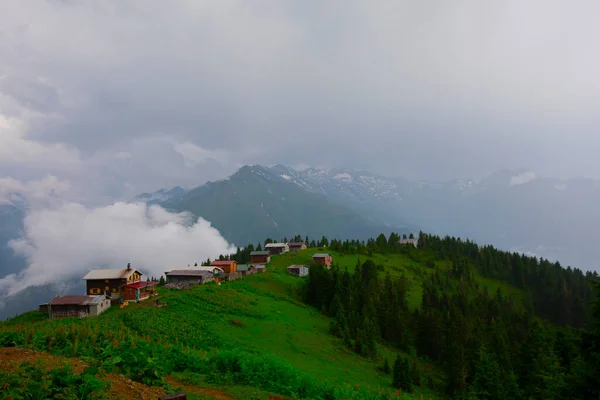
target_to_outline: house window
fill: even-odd
[[[116,293],[120,290],[119,289],[115,287],[115,289],[114,287],[112,291],[114,292],[112,293]]]
[[[105,292],[108,292],[110,290],[109,286],[105,286]]]
[[[98,288],[94,288],[90,289],[90,294],[91,294],[95,295],[100,294],[100,289]]]
[[[110,280],[105,280],[105,283],[108,283],[109,281]]]

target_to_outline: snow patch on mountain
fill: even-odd
[[[333,179],[340,180],[352,180],[352,176],[350,174],[346,173],[339,173],[341,174],[336,174],[333,178]]]
[[[514,176],[510,179],[509,186],[513,186],[525,184],[537,179],[537,175],[533,172],[526,172],[521,174]]]

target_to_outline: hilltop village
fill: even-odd
[[[97,269],[89,271],[82,279],[86,282],[86,294],[77,294],[56,296],[47,303],[39,304],[39,312],[48,313],[49,319],[72,317],[77,317],[81,318],[100,315],[112,306],[125,307],[131,302],[139,302],[157,297],[156,287],[163,284],[165,289],[188,289],[194,286],[214,282],[219,285],[223,282],[231,281],[239,279],[246,275],[261,273],[265,271],[272,257],[290,252],[296,252],[307,249],[306,242],[288,242],[284,243],[267,243],[264,249],[250,252],[251,263],[241,264],[234,260],[216,260],[201,266],[178,267],[164,272],[165,279],[156,280],[147,276],[143,272],[129,264],[123,269]],[[328,253],[314,253],[311,262],[320,264],[329,269],[333,262],[333,256]],[[309,265],[290,265],[286,268],[288,273],[300,277],[308,276],[309,271]],[[156,299],[155,306],[160,307],[165,305]]]

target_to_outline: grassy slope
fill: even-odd
[[[149,302],[131,305],[123,309],[112,309],[103,315],[90,320],[106,325],[123,326],[137,334],[167,343],[177,343],[189,346],[203,352],[239,348],[252,353],[277,355],[301,371],[324,378],[337,385],[346,383],[374,388],[390,388],[390,377],[379,372],[377,368],[381,363],[362,358],[345,349],[340,341],[328,334],[329,319],[299,301],[299,289],[304,279],[288,275],[285,269],[289,264],[308,263],[316,249],[309,249],[300,253],[274,257],[265,273],[218,285],[210,284],[185,291],[161,290],[162,300],[169,305],[165,308],[154,308]],[[421,281],[432,271],[405,255],[385,255],[375,254],[372,258],[376,263],[385,265],[387,270],[397,276],[403,274],[411,281],[409,299],[411,307],[419,307],[422,294]],[[518,297],[522,295],[519,290],[499,282],[478,278],[479,282],[493,292],[499,287],[505,293]],[[334,252],[334,260],[342,268],[353,270],[359,257],[351,255],[341,255]],[[0,329],[22,326],[27,320],[40,317],[34,312],[0,325]],[[83,323],[77,320],[47,321],[36,322],[42,326],[54,325],[65,323]],[[395,353],[381,345],[379,353],[393,363]],[[227,389],[232,396],[240,398],[249,389],[236,387]],[[431,398],[435,397],[429,390],[416,388],[416,394]],[[440,374],[434,366],[422,364],[433,376]],[[437,266],[443,269],[448,266],[441,263]]]

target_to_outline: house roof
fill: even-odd
[[[215,269],[222,271],[223,271],[223,269],[217,266],[198,266],[194,267],[181,267],[175,268],[169,271],[165,272],[165,274],[169,274],[176,271],[201,271],[208,272],[212,273]]]
[[[172,270],[168,272],[165,273],[166,275],[171,276],[190,276],[209,277],[213,275],[212,270],[208,271],[207,270],[191,269],[183,269],[181,270]],[[221,270],[220,268],[214,267],[213,270],[216,269]]]
[[[264,264],[253,264],[252,266],[255,268],[266,268],[266,265]]]
[[[236,262],[237,261],[231,260],[216,260],[211,263],[211,266],[227,266],[232,264]]]
[[[251,256],[256,255],[269,255],[271,254],[267,251],[252,251],[250,254]]]
[[[402,244],[410,243],[414,243],[418,242],[418,239],[414,238],[415,239],[400,239],[399,243]]]
[[[292,242],[288,243],[288,246],[295,246],[293,247],[305,245],[305,242]]]
[[[269,243],[265,245],[265,248],[282,247],[284,247],[287,245],[284,243]]]
[[[313,255],[313,258],[325,258],[331,255],[327,253],[317,253]]]
[[[107,297],[103,295],[68,295],[64,296],[57,296],[50,301],[48,305],[52,306],[63,305],[89,305],[98,304]]]
[[[150,286],[154,286],[158,284],[158,282],[152,281],[144,281],[142,282],[137,282],[125,285],[126,288],[131,288],[138,289]]]
[[[242,271],[247,271],[249,267],[249,265],[245,264],[238,264],[237,267],[237,271],[241,272]]]
[[[291,265],[286,268],[288,269],[293,269],[308,268],[307,266],[303,265]]]
[[[128,271],[125,267],[124,269],[97,269],[89,271],[87,275],[86,275],[81,279],[85,280],[89,280],[112,279],[126,279],[130,277],[134,272],[138,272],[141,276],[142,273],[134,268],[129,269]]]

